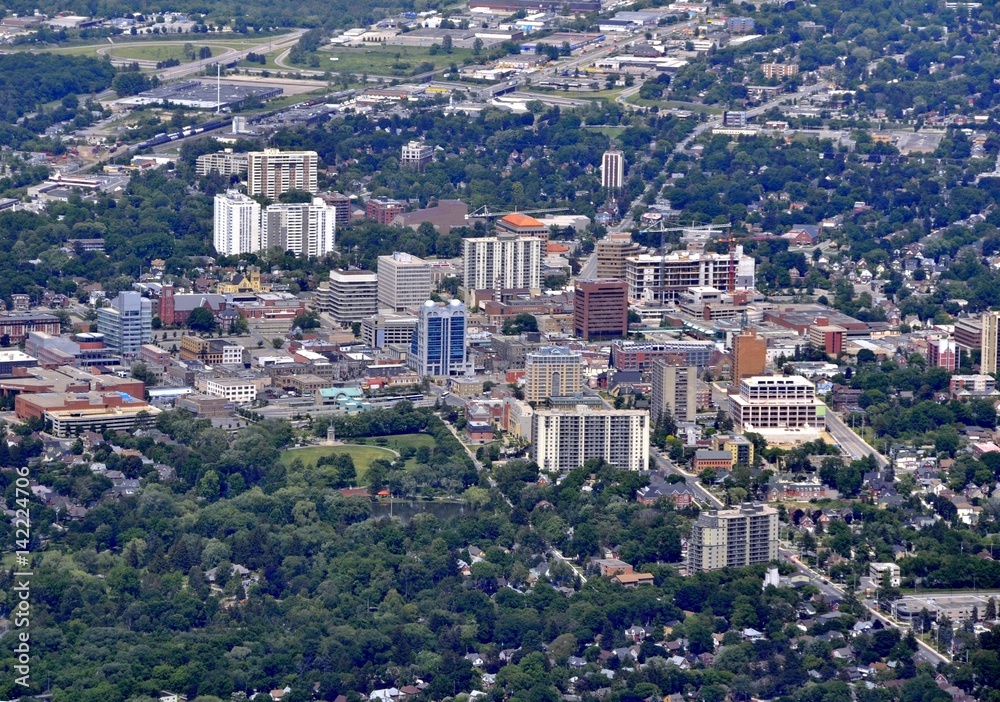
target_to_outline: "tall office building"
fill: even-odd
[[[766,366],[766,340],[756,335],[756,330],[751,328],[733,338],[733,377],[732,382],[734,386],[738,386],[740,381],[744,378],[763,374]]]
[[[111,302],[110,306],[99,309],[97,316],[97,331],[104,335],[105,346],[114,350],[126,357],[133,357],[138,355],[141,346],[150,343],[152,336],[152,306],[150,300],[133,291],[122,291]]]
[[[525,360],[525,400],[529,402],[540,402],[555,396],[569,396],[581,393],[583,384],[583,361],[581,352],[558,346],[549,346],[527,353]]]
[[[601,178],[602,188],[614,191],[620,190],[624,184],[624,153],[616,149],[612,149],[605,152],[602,157],[601,168]]]
[[[708,571],[731,567],[741,567],[756,563],[770,562],[778,557],[778,511],[770,506],[754,503],[744,503],[735,509],[703,511],[693,525],[688,547],[688,573]]]
[[[826,406],[816,397],[815,384],[801,376],[755,376],[742,379],[739,384],[739,394],[730,397],[730,414],[736,430],[741,433],[749,431],[780,430],[807,428],[824,428]]]
[[[421,376],[445,376],[468,375],[474,370],[468,359],[466,343],[466,323],[467,311],[465,305],[455,299],[446,304],[438,304],[429,299],[420,308],[417,326],[412,338],[408,360],[408,365]]]
[[[471,237],[463,240],[463,282],[467,297],[475,290],[519,288],[537,290],[541,288],[542,242],[539,238],[524,236]]]
[[[647,470],[649,458],[649,413],[644,410],[619,410],[597,409],[580,406],[573,410],[547,410],[535,411],[532,420],[532,458],[542,470],[570,471],[582,466],[588,459],[601,458],[620,469]]]
[[[654,424],[663,413],[669,413],[677,422],[692,422],[696,420],[697,412],[697,388],[698,370],[696,366],[681,366],[672,364],[662,358],[653,360],[651,374],[651,413]]]
[[[377,310],[377,275],[369,270],[331,270],[329,281],[321,282],[316,295],[317,305],[321,311],[328,312],[336,322],[344,326],[359,322],[375,314]]]
[[[1000,354],[1000,311],[988,311],[983,314],[981,329],[981,374],[992,374],[997,372],[1000,365],[998,361],[998,354]]]
[[[283,193],[290,190],[299,190],[314,193],[318,191],[317,176],[318,154],[314,151],[283,151],[276,149],[266,149],[261,152],[251,152],[247,154],[247,182],[249,195],[256,196],[261,195],[275,201]]]
[[[389,256],[379,256],[377,264],[378,286],[378,300],[380,308],[399,311],[420,305],[429,299],[432,289],[432,279],[430,263],[420,258],[404,252],[395,252]]]
[[[623,337],[628,335],[628,291],[626,281],[610,279],[601,280],[577,280],[575,284],[574,301],[574,324],[575,334],[583,340]]]
[[[263,249],[260,229],[261,221],[261,208],[259,203],[247,196],[235,191],[228,191],[223,194],[217,194],[214,199],[214,220],[213,241],[216,251],[221,255],[236,255],[255,252]]]
[[[264,248],[278,247],[283,251],[291,251],[302,257],[321,256],[334,252],[336,247],[336,229],[337,209],[317,196],[309,203],[278,203],[270,205],[262,212],[261,237]]]

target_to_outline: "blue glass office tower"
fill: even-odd
[[[466,343],[466,331],[467,311],[465,305],[457,300],[441,305],[429,300],[421,307],[416,330],[412,338],[409,356],[409,366],[422,376],[447,376],[466,375],[472,373],[472,366],[468,359]]]

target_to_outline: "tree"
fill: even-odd
[[[451,54],[453,51],[453,41],[452,36],[449,34],[444,36],[442,40],[442,47],[446,54]]]
[[[527,313],[521,313],[514,317],[505,321],[501,330],[504,335],[517,335],[524,332],[538,332],[537,320],[535,316]]]
[[[205,307],[198,307],[193,310],[188,317],[187,322],[189,328],[194,331],[206,333],[215,331],[217,324],[217,320],[211,310]]]
[[[131,370],[131,377],[141,381],[148,386],[155,384],[155,376],[145,363],[138,362],[132,365]]]
[[[314,311],[309,311],[305,313],[297,316],[293,321],[293,327],[298,327],[304,331],[306,330],[315,329],[320,327],[320,320],[318,314]]]
[[[473,55],[477,57],[481,55],[484,47],[484,43],[481,38],[477,37],[473,44]]]

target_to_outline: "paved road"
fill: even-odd
[[[653,458],[657,468],[680,476],[684,478],[687,484],[694,492],[701,502],[708,504],[716,508],[725,508],[724,503],[699,483],[696,475],[690,473],[679,467],[672,461],[668,458],[664,457],[657,449],[651,448],[650,454]]]
[[[582,267],[577,277],[578,279],[587,280],[596,278],[597,266],[597,255],[595,250],[588,258]]]
[[[157,74],[161,81],[174,80],[190,74],[201,72],[207,67],[221,62],[230,63],[244,59],[251,53],[265,53],[294,45],[307,30],[303,29],[297,29],[288,34],[272,38],[256,46],[239,51],[229,50],[223,55],[200,60],[178,66],[165,69]]]
[[[826,594],[835,595],[842,597],[846,596],[844,589],[832,582],[827,577],[816,571],[801,561],[789,551],[780,548],[782,557],[787,561],[796,566],[800,572],[810,577],[811,581]],[[929,645],[918,639],[919,653],[921,658],[935,666],[942,663],[951,663],[950,658],[934,649]],[[910,628],[902,626],[875,609],[873,604],[866,600],[862,600],[862,604],[866,607],[871,615],[886,625],[905,633]]]
[[[880,468],[886,467],[891,463],[886,457],[879,453],[854,432],[836,415],[832,411],[826,413],[826,427],[830,434],[835,438],[842,450],[854,459],[859,459],[869,455],[874,456]]]

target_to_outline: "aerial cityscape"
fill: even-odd
[[[0,490],[0,702],[688,702],[1000,702],[1000,95],[1000,7],[995,2],[842,0],[731,2],[639,0],[394,0],[384,3],[132,3],[12,0],[0,9]]]

